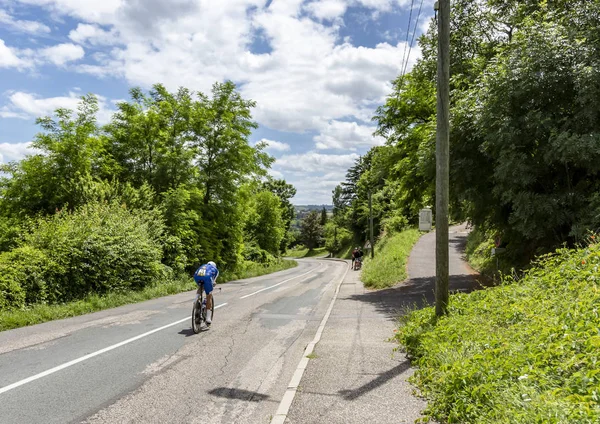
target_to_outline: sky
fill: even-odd
[[[297,188],[294,204],[330,204],[332,189],[344,179],[347,169],[371,147],[383,144],[384,140],[373,136],[375,128],[372,118],[376,109],[391,92],[391,81],[401,73],[404,58],[408,71],[421,56],[416,38],[426,30],[432,18],[434,0],[405,0],[0,0],[0,163],[20,159],[33,152],[28,148],[38,129],[35,118],[50,115],[59,107],[76,108],[80,97],[90,92],[98,96],[100,104],[98,120],[101,124],[108,122],[119,101],[128,100],[130,87],[148,88],[160,82],[173,92],[181,86],[208,94],[214,81],[234,81],[242,95],[258,103],[252,114],[260,127],[251,136],[250,142],[267,141],[269,153],[277,159],[269,172],[276,178],[283,178]],[[415,28],[415,43],[410,47]]]

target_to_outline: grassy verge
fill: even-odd
[[[304,258],[322,256],[326,256],[328,253],[324,247],[320,248],[312,249],[308,250],[310,249],[304,247],[288,250],[287,255],[288,257],[297,258]]]
[[[369,257],[365,260],[361,276],[361,279],[367,287],[380,289],[392,286],[406,278],[406,263],[411,250],[414,245],[421,235],[419,231],[415,229],[411,229],[383,238],[376,246],[375,258],[372,261]]]
[[[600,333],[600,316],[597,311],[600,300],[600,279],[597,272],[600,262],[600,248],[596,243],[584,249],[560,251],[544,258],[527,271],[519,282],[507,277],[501,286],[472,293],[451,296],[448,316],[436,320],[432,307],[413,312],[407,316],[397,334],[398,341],[404,345],[418,368],[412,380],[429,400],[427,415],[435,421],[453,423],[600,423]]]
[[[175,294],[195,289],[196,285],[191,278],[182,278],[150,286],[138,291],[113,292],[102,296],[96,295],[90,295],[83,299],[63,304],[49,305],[37,304],[24,309],[8,311],[0,311],[0,331],[76,316],[129,304],[136,303],[156,298]],[[241,272],[235,274],[224,272],[219,279],[221,283],[238,279],[250,278],[291,268],[298,265],[295,261],[281,260],[268,267],[257,264],[247,264]]]

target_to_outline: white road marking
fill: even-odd
[[[283,281],[277,284],[259,290],[250,294],[244,296],[239,299],[245,299],[249,297],[253,296],[259,293],[276,287],[293,280],[307,275],[317,271],[317,270],[321,268],[324,264],[321,264],[318,268],[310,271],[306,273]]]
[[[334,296],[312,342],[308,344],[292,378],[275,414],[271,421],[271,424],[284,424],[295,396],[302,377],[309,361],[308,355],[312,353],[315,346],[320,340],[326,324],[330,316],[342,284],[348,271],[347,266],[345,271],[337,286]]]
[[[43,372],[17,382],[7,386],[0,388],[0,394],[4,393],[21,386],[36,380],[52,374],[92,358],[125,345],[150,335],[183,322],[191,319],[190,316],[177,321],[155,329],[134,337],[113,345],[89,354],[63,364],[55,367]],[[227,302],[214,307],[217,309],[226,306]]]
[[[47,376],[77,364],[130,343],[170,327],[177,325],[190,319],[190,317],[186,317],[174,322],[163,326],[126,340],[81,357],[55,367],[35,375],[19,381],[4,387],[0,388],[0,395],[21,386]],[[243,299],[252,296],[261,292],[278,286],[290,281],[307,275],[316,271],[321,268],[324,264],[321,264],[319,267],[306,273],[283,281],[277,284],[257,291],[240,298]],[[214,307],[217,309],[226,306],[227,302]]]

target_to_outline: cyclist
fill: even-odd
[[[207,307],[206,324],[210,326],[212,319],[212,311],[213,301],[212,292],[218,276],[219,272],[214,261],[209,261],[208,263],[200,266],[194,274],[194,279],[198,287],[196,300],[201,295],[202,285],[204,286],[204,290],[207,298]]]
[[[355,263],[359,257],[359,247],[357,247],[353,250],[352,255],[352,259],[351,268],[354,269],[355,269]]]

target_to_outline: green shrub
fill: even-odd
[[[260,248],[257,242],[253,241],[245,245],[242,254],[245,261],[253,262],[264,265],[268,265],[272,264],[276,262],[276,258],[272,254],[265,250]],[[240,266],[243,267],[243,265]]]
[[[56,264],[51,261],[45,253],[31,246],[26,245],[0,255],[0,273],[14,282],[13,283],[21,287],[25,294],[25,304],[54,302],[60,298],[61,291],[61,287],[57,285],[58,277],[62,270]]]
[[[451,296],[448,316],[436,320],[433,308],[415,311],[407,317],[397,336],[419,368],[413,380],[430,401],[427,412],[431,418],[441,422],[460,423],[600,423],[600,315],[597,310],[600,303],[600,248],[594,243],[588,248],[577,250],[561,250],[540,260],[519,282],[507,277],[502,286],[476,292]]]
[[[415,229],[409,229],[397,234],[387,235],[383,238],[375,245],[376,251],[375,258],[366,257],[361,275],[361,279],[364,283],[366,287],[379,288],[389,287],[405,279],[407,275],[406,268],[407,260],[413,246],[420,237],[420,232]]]
[[[404,216],[400,214],[395,214],[388,218],[387,218],[382,221],[382,225],[385,233],[393,234],[403,232],[409,225],[408,219]]]
[[[25,298],[26,294],[25,291],[18,282],[18,271],[9,266],[7,267],[0,265],[0,310],[9,310],[23,307],[25,304]]]
[[[139,289],[168,274],[169,270],[161,264],[162,251],[161,240],[164,225],[156,211],[131,211],[115,203],[94,203],[83,206],[74,212],[60,212],[50,217],[39,219],[31,233],[24,237],[23,246],[4,256],[4,263],[17,269],[14,279],[25,290],[28,303],[37,301],[60,302],[81,298],[90,293],[105,293],[116,290]]]

